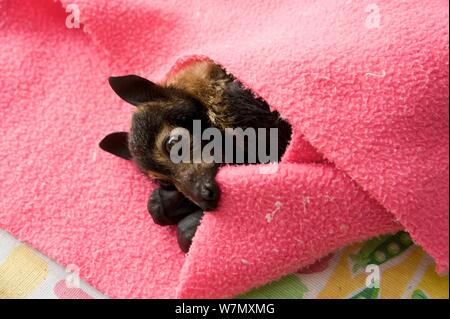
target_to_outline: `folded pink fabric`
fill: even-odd
[[[0,74],[1,142],[0,226],[63,264],[77,264],[83,278],[111,297],[229,297],[308,265],[344,245],[403,228],[435,259],[439,272],[448,269],[448,7],[447,1],[368,2],[332,1],[162,1],[39,1],[0,1]],[[156,80],[162,79],[176,62],[197,55],[207,56],[221,64],[282,114],[293,125],[293,139],[278,167],[256,166],[224,167],[217,176],[224,195],[217,210],[205,216],[187,257],[178,250],[174,228],[154,225],[144,206],[153,186],[130,164],[100,151],[97,144],[106,133],[128,129],[131,108],[114,96],[107,84],[107,76],[134,73]],[[66,28],[66,18],[74,8],[67,4],[77,4],[81,23],[80,29]],[[172,73],[184,65],[179,62]]]

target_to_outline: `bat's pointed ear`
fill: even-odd
[[[100,148],[107,152],[127,160],[131,160],[132,156],[129,150],[128,145],[128,132],[117,132],[106,135],[99,144]]]
[[[163,99],[165,98],[165,91],[163,87],[137,75],[125,75],[127,76],[109,77],[109,83],[111,87],[116,93],[122,99],[131,104],[136,106],[143,103],[156,100]]]

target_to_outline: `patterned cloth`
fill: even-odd
[[[10,298],[49,299],[79,299],[104,298],[106,297],[81,280],[77,276],[78,271],[76,266],[70,265],[66,268],[63,267],[26,245],[21,243],[6,232],[0,229],[0,299]]]
[[[240,298],[291,298],[295,299],[312,298],[449,298],[449,276],[437,276],[432,259],[419,247],[413,244],[407,233],[401,232],[394,235],[375,238],[362,244],[357,244],[343,249],[311,266],[272,283],[237,297]],[[107,298],[102,294],[78,278],[78,268],[74,264],[64,268],[26,245],[21,243],[4,231],[0,229],[0,298],[55,298],[64,299]]]

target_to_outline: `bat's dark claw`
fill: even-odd
[[[190,201],[181,193],[176,190],[170,190],[159,188],[154,190],[149,199],[147,206],[148,210],[156,224],[165,226],[166,225],[173,225],[178,223],[183,218],[199,209],[198,207]]]
[[[180,247],[183,252],[188,252],[192,242],[194,236],[201,219],[203,215],[203,211],[199,210],[187,216],[178,223],[177,231],[177,235],[178,243]]]

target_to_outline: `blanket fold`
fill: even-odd
[[[232,296],[275,279],[310,264],[342,246],[403,228],[435,259],[438,271],[448,270],[448,198],[449,192],[448,149],[448,2],[437,0],[424,4],[417,0],[404,2],[292,1],[204,1],[130,0],[119,2],[100,0],[20,1],[0,1],[0,65],[1,151],[0,226],[65,265],[76,264],[83,278],[111,297],[219,298]],[[154,187],[128,163],[101,152],[96,144],[109,132],[128,129],[131,110],[110,91],[106,79],[111,75],[134,73],[156,81],[164,78],[199,56],[206,56],[219,63],[278,111],[293,127],[292,140],[279,165],[224,167],[217,176],[223,195],[217,210],[205,215],[187,256],[178,251],[174,228],[154,225],[145,210],[147,197]],[[80,18],[80,28],[67,28],[67,20],[76,17]]]

